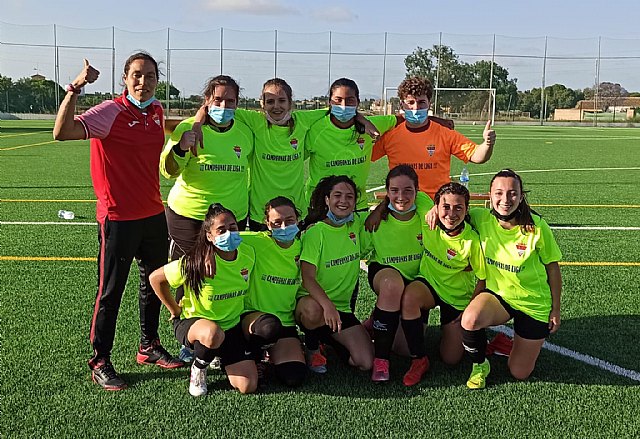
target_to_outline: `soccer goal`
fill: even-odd
[[[495,100],[496,90],[492,88],[435,88],[433,93],[432,104],[430,110],[430,114],[463,122],[475,123],[483,123],[489,120],[494,123],[495,118],[496,104]],[[400,102],[397,96],[397,87],[385,87],[383,93],[382,106],[384,114],[395,114],[400,108]]]

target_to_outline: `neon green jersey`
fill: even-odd
[[[254,267],[255,255],[253,248],[242,242],[237,251],[237,258],[233,261],[226,261],[215,255],[216,275],[212,278],[204,278],[198,297],[190,288],[184,287],[184,297],[181,302],[182,309],[181,318],[203,318],[217,322],[223,330],[229,329],[240,323],[240,317],[244,309],[244,298],[249,287],[249,280]],[[164,266],[164,273],[171,287],[176,288],[184,284],[185,280],[181,270],[181,265],[183,257]]]
[[[256,255],[256,262],[250,279],[249,290],[244,302],[245,311],[260,311],[270,313],[277,316],[284,326],[295,326],[294,311],[296,304],[296,296],[301,282],[299,264],[301,248],[300,240],[296,239],[289,248],[281,248],[268,232],[240,232],[244,242],[254,248]]]
[[[363,254],[370,252],[369,263],[373,262],[394,267],[407,279],[414,280],[418,272],[423,251],[422,222],[417,214],[413,214],[412,218],[407,221],[401,221],[389,214],[386,220],[382,221],[376,231],[372,233],[364,231],[362,236],[363,246]]]
[[[264,208],[266,203],[277,196],[284,196],[292,200],[300,211],[306,211],[306,200],[304,196],[304,161],[306,157],[305,144],[306,133],[313,124],[326,115],[327,109],[306,111],[297,111],[291,112],[295,127],[291,133],[289,126],[272,125],[267,122],[264,113],[255,111],[236,110],[236,119],[243,122],[249,126],[255,135],[255,149],[251,164],[250,205],[250,216],[253,221],[264,223]]]
[[[539,321],[548,322],[552,303],[552,297],[545,266],[546,264],[561,261],[562,255],[548,224],[537,215],[532,215],[535,227],[533,232],[523,234],[519,225],[510,230],[503,229],[488,209],[476,208],[470,210],[471,221],[479,234],[486,259],[487,271],[487,288],[502,296],[508,304]]]
[[[215,201],[232,211],[238,220],[246,219],[248,212],[248,184],[249,166],[253,153],[253,134],[247,125],[239,121],[234,121],[233,125],[228,131],[218,132],[205,123],[202,128],[204,148],[198,150],[197,158],[187,151],[184,158],[172,154],[181,169],[179,175],[169,175],[166,169],[165,162],[173,146],[180,141],[183,132],[191,129],[195,118],[189,118],[179,124],[164,148],[161,157],[160,170],[166,178],[177,178],[169,194],[167,203],[172,210],[178,214],[193,219],[204,220],[208,207]]]
[[[439,228],[432,230],[425,224],[423,230],[424,253],[420,266],[420,276],[427,280],[444,302],[459,310],[463,310],[470,302],[476,283],[476,278],[482,280],[486,279],[486,271],[485,262],[478,234],[472,229],[470,225],[466,224],[462,232],[456,236],[452,237]]]
[[[367,209],[366,185],[370,166],[373,142],[369,135],[356,133],[355,126],[345,129],[340,129],[333,124],[328,113],[324,118],[315,123],[308,132],[306,142],[309,155],[309,178],[306,185],[306,200],[310,200],[311,194],[320,180],[324,177],[332,175],[346,175],[353,179],[359,191],[357,209]],[[376,127],[378,131],[382,134],[395,126],[397,118],[392,116],[377,116],[367,117]]]
[[[313,265],[317,268],[316,279],[338,311],[351,312],[350,302],[358,277],[360,268],[360,252],[362,219],[356,214],[354,221],[339,227],[334,227],[323,222],[319,222],[310,227],[302,236],[302,251],[300,259]]]

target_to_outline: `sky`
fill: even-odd
[[[483,2],[467,0],[452,2],[417,1],[397,3],[387,1],[215,0],[195,0],[138,2],[115,0],[91,3],[62,0],[2,0],[0,23],[0,74],[17,79],[37,72],[53,79],[55,67],[53,49],[41,46],[52,45],[54,23],[59,50],[60,82],[69,82],[81,67],[84,56],[103,73],[93,89],[109,92],[113,84],[119,90],[119,72],[126,56],[139,49],[145,49],[162,62],[163,71],[184,95],[199,94],[207,78],[223,72],[238,79],[247,97],[258,96],[262,82],[276,74],[292,83],[296,97],[303,98],[324,94],[331,80],[344,76],[357,80],[363,96],[381,96],[384,87],[395,87],[404,76],[404,57],[418,47],[430,47],[440,41],[453,48],[463,61],[490,60],[495,36],[496,62],[507,68],[521,90],[540,87],[544,78],[546,85],[561,83],[573,88],[591,87],[597,78],[595,62],[599,49],[602,57],[599,80],[619,83],[630,91],[640,91],[640,25],[640,1],[618,0],[612,8],[604,1],[542,0],[535,2],[487,0]],[[112,26],[116,52],[116,73],[111,72]],[[171,49],[169,61],[166,50],[168,36]],[[544,65],[545,37],[547,46],[547,61]],[[387,35],[387,58],[385,54],[385,31]],[[220,57],[222,27],[223,53]]]

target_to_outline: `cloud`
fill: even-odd
[[[230,12],[242,14],[266,16],[267,15],[279,16],[284,15],[299,15],[300,11],[295,8],[285,4],[280,0],[205,0],[205,6],[209,9],[216,11]]]
[[[357,20],[358,16],[349,9],[345,7],[335,5],[337,6],[330,6],[320,9],[316,9],[312,11],[312,17],[319,20],[331,22],[351,22]]]

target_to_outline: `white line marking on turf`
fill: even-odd
[[[604,370],[617,375],[640,382],[640,372],[624,368],[614,364],[589,355],[579,353],[575,351],[544,341],[543,348],[556,353]],[[513,329],[503,325],[490,327],[496,331],[501,332],[512,338],[515,335]],[[368,268],[364,260],[360,260],[360,267],[363,271],[368,272]]]
[[[612,230],[631,231],[640,230],[640,227],[620,227],[598,226],[551,226],[551,229],[560,230]]]
[[[589,355],[584,354],[544,341],[543,348],[553,352],[596,367],[617,375],[640,382],[640,372],[624,368],[614,364]],[[508,336],[513,338],[514,333],[513,329],[503,325],[499,325],[491,328]]]
[[[0,225],[71,225],[92,226],[96,226],[98,222],[33,222],[11,221],[0,221]]]
[[[519,173],[556,172],[564,172],[568,171],[572,172],[577,171],[612,171],[635,170],[640,170],[640,167],[612,167],[608,168],[568,168],[546,169],[520,170],[515,171]],[[482,176],[495,175],[496,172],[474,173],[469,176]],[[450,177],[455,177],[460,175],[454,175]]]

